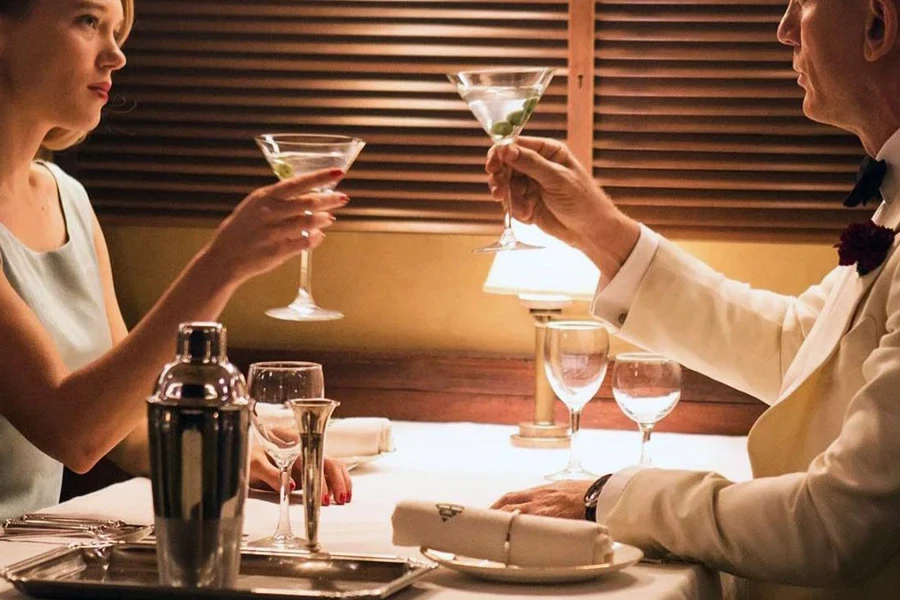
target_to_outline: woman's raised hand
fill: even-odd
[[[254,276],[267,272],[303,250],[316,247],[325,239],[322,230],[334,224],[335,218],[329,211],[345,206],[349,198],[340,192],[318,192],[313,190],[327,186],[332,186],[345,175],[342,170],[321,170],[281,181],[258,189],[250,193],[219,226],[212,239],[203,251],[208,266],[221,272],[223,277],[235,284],[239,284]]]

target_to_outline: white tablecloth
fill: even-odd
[[[397,548],[391,545],[390,515],[397,501],[408,498],[430,499],[486,507],[506,491],[544,484],[542,476],[565,466],[567,450],[538,450],[513,448],[508,441],[514,427],[463,423],[422,423],[394,422],[395,452],[354,470],[353,500],[349,505],[323,507],[319,539],[328,551],[419,555],[414,548]],[[446,599],[542,597],[593,598],[601,591],[605,600],[703,600],[720,598],[717,574],[694,564],[640,564],[617,574],[586,583],[557,586],[525,586],[480,582],[440,567],[414,586],[421,594],[407,591],[400,598]],[[734,480],[749,480],[750,471],[745,449],[747,438],[655,433],[653,453],[657,467],[714,470]],[[50,510],[54,512],[91,513],[134,522],[153,522],[149,479],[135,479],[70,501]],[[582,443],[585,467],[601,474],[634,464],[638,456],[638,431],[584,430]],[[273,533],[277,519],[277,495],[251,494],[246,508],[245,531],[252,539]],[[49,549],[47,544],[0,542],[0,567]],[[292,523],[297,534],[303,535],[303,508],[298,504],[291,507]],[[24,598],[4,582],[0,582],[0,599]]]

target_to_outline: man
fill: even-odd
[[[744,598],[900,598],[900,256],[892,237],[900,222],[900,8],[898,0],[791,0],[777,32],[779,41],[791,46],[808,117],[856,133],[868,153],[885,162],[880,194],[885,200],[869,225],[859,228],[862,253],[854,254],[850,238],[841,252],[842,265],[798,297],[780,296],[728,280],[620,212],[560,143],[523,137],[516,146],[491,151],[487,165],[493,196],[500,200],[511,186],[513,217],[537,225],[583,251],[604,273],[591,310],[630,342],[668,355],[688,366],[773,404],[752,429],[748,445],[755,480],[735,484],[711,473],[632,468],[596,482],[565,482],[505,495],[495,507],[581,519],[595,508],[597,519],[607,524],[614,539],[639,546],[649,553],[694,559],[737,576]],[[600,496],[586,512],[584,497],[589,488]]]

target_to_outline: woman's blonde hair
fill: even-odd
[[[63,150],[75,145],[85,139],[89,131],[77,131],[55,128],[48,133],[42,144],[43,148],[53,151]],[[0,0],[0,16],[5,16],[13,18],[23,18],[31,7],[33,0]],[[120,47],[122,46],[129,35],[134,22],[134,0],[121,0],[124,17],[123,25],[117,33],[116,40]]]

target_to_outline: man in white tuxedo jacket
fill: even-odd
[[[492,150],[487,164],[493,195],[498,201],[510,190],[513,216],[537,225],[583,251],[603,272],[592,311],[628,340],[753,395],[772,405],[751,430],[748,445],[754,480],[735,484],[713,473],[647,469],[629,469],[606,479],[596,505],[597,519],[607,524],[614,539],[641,547],[649,553],[697,560],[733,575],[743,598],[900,599],[900,254],[893,243],[881,264],[869,272],[852,265],[837,267],[821,282],[796,298],[755,290],[721,275],[621,213],[560,142],[523,137],[515,146]],[[900,0],[791,0],[778,30],[779,41],[792,46],[807,117],[856,133],[869,154],[887,163],[880,191],[884,200],[873,219],[876,224],[897,231],[900,217]],[[584,519],[584,494],[592,482],[567,482],[506,494],[495,507]]]

